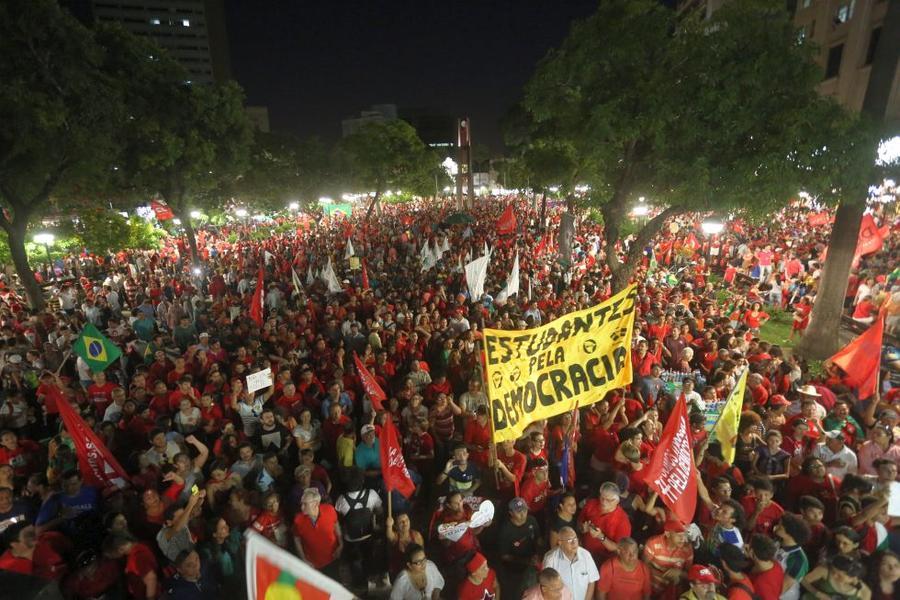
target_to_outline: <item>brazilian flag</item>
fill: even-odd
[[[121,350],[107,338],[92,324],[87,323],[73,346],[73,352],[84,360],[93,372],[101,372],[122,355]]]

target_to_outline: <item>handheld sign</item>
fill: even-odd
[[[248,392],[252,394],[254,392],[258,390],[263,389],[272,385],[273,381],[272,373],[270,368],[267,368],[258,372],[248,375],[246,379]]]

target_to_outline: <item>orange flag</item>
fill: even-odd
[[[829,359],[833,363],[842,368],[848,375],[848,382],[857,389],[859,400],[867,399],[876,393],[883,338],[884,314],[880,313],[873,324],[862,334],[848,344]]]

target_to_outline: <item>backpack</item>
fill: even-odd
[[[349,506],[349,510],[345,516],[344,524],[347,540],[358,540],[371,535],[373,528],[373,514],[368,505],[370,490],[366,489],[361,497],[351,498],[349,493],[345,495]]]

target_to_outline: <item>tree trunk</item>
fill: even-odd
[[[184,214],[179,216],[180,219],[185,232],[185,236],[190,250],[192,268],[199,268],[201,261],[196,241],[195,232],[191,222],[189,213]]]
[[[45,304],[42,291],[29,264],[25,246],[26,225],[20,223],[18,219],[14,219],[7,229],[9,247],[12,259],[21,284],[24,289],[30,307],[37,311],[43,310]]]
[[[830,357],[840,348],[841,317],[849,274],[858,239],[858,234],[865,207],[865,200],[857,202],[843,203],[838,208],[828,247],[826,260],[809,325],[796,351],[805,357],[819,359]],[[900,0],[894,0],[889,4],[873,60],[863,105],[862,112],[877,122],[884,122],[900,52]],[[861,189],[862,198],[866,197],[867,191]]]
[[[376,205],[380,201],[381,190],[376,190],[375,196],[370,204],[365,217],[365,221],[368,222],[374,209]]]
[[[546,228],[545,224],[547,204],[547,200],[546,191],[542,191],[541,204],[539,227],[540,231],[544,232]]]
[[[620,261],[615,250],[615,245],[619,240],[620,235],[619,222],[625,218],[624,206],[620,204],[616,206],[610,206],[606,205],[601,209],[604,220],[604,236],[606,240],[606,263],[611,272],[611,285],[613,293],[617,293],[627,286],[636,268],[640,262],[644,247],[656,236],[669,218],[685,212],[685,209],[679,206],[670,206],[649,221],[640,229],[625,256],[624,261]]]

